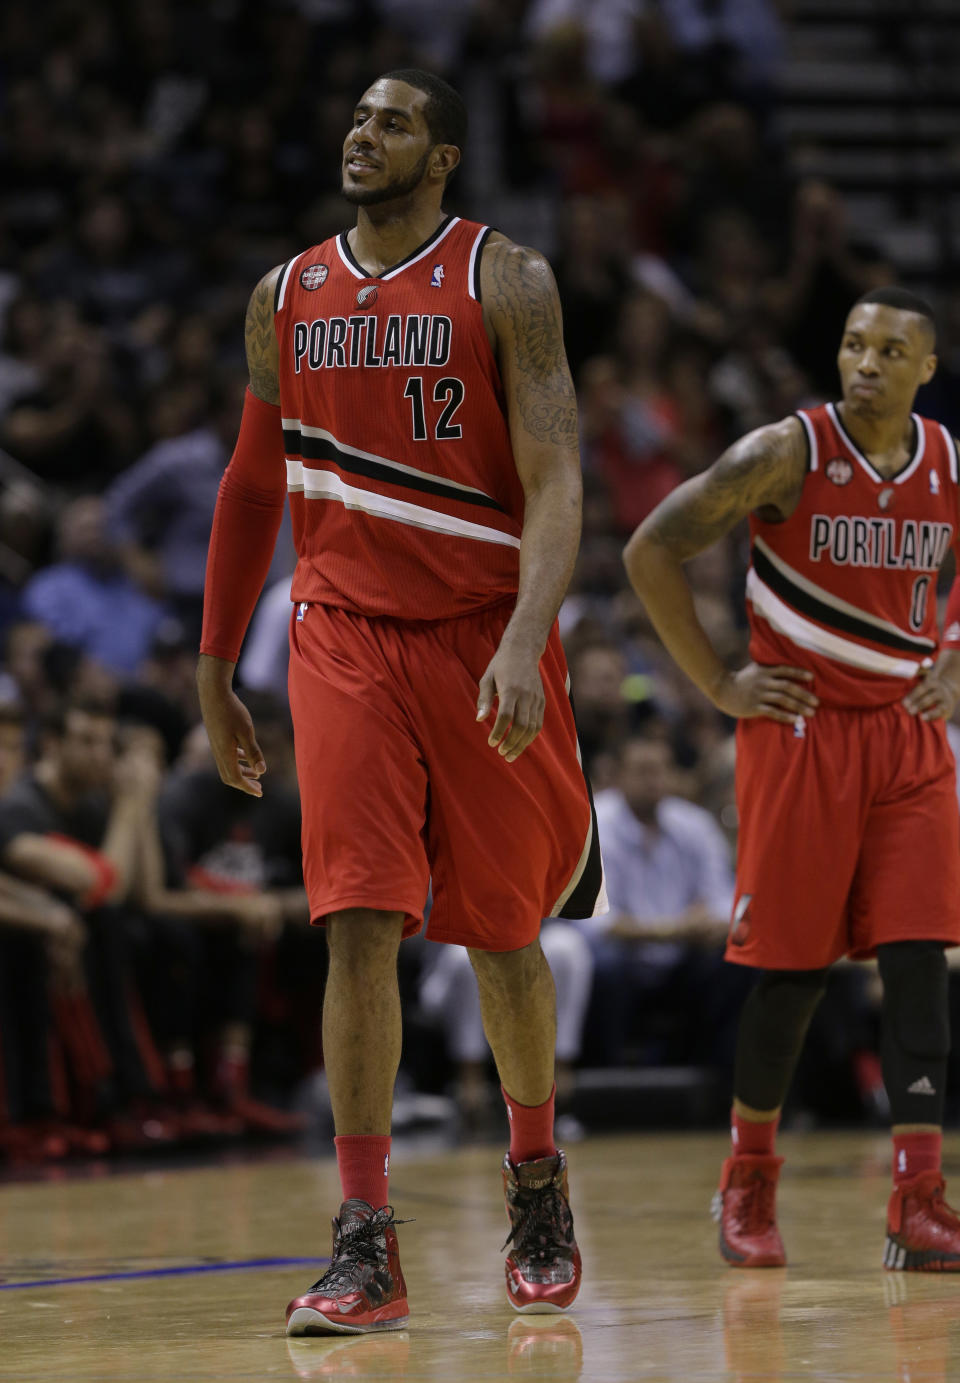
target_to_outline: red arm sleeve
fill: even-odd
[[[221,480],[213,521],[206,568],[201,653],[234,662],[238,661],[242,641],[269,569],[283,513],[286,491],[286,471],[280,408],[262,400],[247,389],[236,448]]]

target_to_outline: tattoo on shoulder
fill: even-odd
[[[643,523],[649,535],[682,558],[694,555],[723,536],[752,511],[764,509],[780,518],[788,517],[799,500],[805,477],[807,460],[800,422],[790,417],[782,422],[756,430],[732,445],[707,471],[690,479],[671,493]]]
[[[245,344],[251,391],[265,402],[276,404],[280,402],[279,381],[279,354],[274,322],[274,292],[277,272],[275,268],[260,280],[249,299],[245,321]]]
[[[566,359],[559,299],[553,274],[545,258],[536,251],[502,240],[486,245],[482,264],[483,298],[500,339],[501,355],[510,352],[508,369],[515,374],[517,404],[524,427],[537,441],[564,446],[576,446],[578,433],[575,394]]]

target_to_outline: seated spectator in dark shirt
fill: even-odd
[[[257,988],[261,958],[288,921],[307,924],[308,912],[301,874],[299,798],[295,786],[284,777],[283,764],[291,755],[287,713],[272,697],[253,700],[261,744],[271,764],[268,804],[237,793],[221,782],[208,752],[191,736],[186,745],[191,763],[173,774],[158,803],[158,820],[147,843],[149,862],[143,904],[165,923],[154,939],[152,978],[143,977],[153,1024],[163,1043],[170,1081],[183,1098],[195,1098],[200,1091],[238,1118],[248,1131],[281,1135],[298,1131],[303,1122],[250,1098],[250,1063],[257,1011]],[[196,1070],[203,1054],[210,1055],[206,1071]]]
[[[171,1141],[172,1131],[150,1112],[148,1105],[157,1094],[157,1056],[139,1018],[128,956],[131,920],[124,907],[136,874],[143,817],[152,808],[157,779],[148,761],[136,749],[118,754],[114,715],[101,705],[75,703],[48,718],[42,730],[39,762],[0,797],[0,866],[19,883],[18,904],[33,902],[48,915],[37,927],[53,937],[47,953],[54,963],[49,990],[53,1025],[77,1095],[76,1105],[85,1119],[105,1121],[106,1141],[94,1131],[95,1147],[85,1147],[81,1132],[67,1135],[82,1151],[102,1151],[111,1143],[130,1148]],[[34,1055],[46,1045],[43,955],[20,950],[14,1006],[22,1024],[25,1012],[34,1015]],[[49,1104],[42,1075],[34,1072],[40,1101]],[[23,1113],[38,1118],[40,1111],[27,1100]]]

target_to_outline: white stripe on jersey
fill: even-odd
[[[950,478],[955,484],[960,483],[960,464],[958,464],[958,458],[956,442],[951,432],[942,424],[938,424],[943,435],[949,461]]]
[[[423,529],[519,549],[521,539],[484,525],[474,523],[347,484],[335,473],[305,466],[299,461],[286,457],[288,491],[303,493],[306,498],[337,501],[349,509]]]
[[[475,265],[478,252],[481,242],[488,231],[489,227],[485,225],[480,229],[472,246],[469,258],[467,278],[468,286],[468,292],[470,297],[476,299],[476,295],[474,291]]]
[[[801,647],[836,661],[880,674],[908,679],[914,678],[926,660],[901,658],[877,651],[827,631],[790,608],[758,577],[752,567],[747,573],[746,594],[756,613],[765,619],[776,630]]]
[[[936,646],[934,642],[898,626],[849,603],[818,585],[784,561],[760,536],[756,536],[753,543],[766,557],[789,581],[808,594],[842,613],[850,615],[881,630],[917,645],[918,652],[933,652]]]
[[[283,308],[284,304],[285,295],[289,280],[295,266],[307,251],[303,251],[300,255],[295,256],[288,264],[281,281],[277,301],[276,311],[278,312]]]
[[[817,436],[812,422],[805,412],[800,410],[797,415],[804,427],[807,437],[809,452],[809,468],[811,472],[817,471],[819,463]]]

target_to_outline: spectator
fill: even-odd
[[[732,1034],[739,1003],[745,992],[742,973],[722,962],[723,948],[733,894],[733,878],[726,840],[708,812],[669,793],[672,755],[663,741],[632,738],[624,744],[619,757],[617,786],[597,794],[596,806],[611,912],[578,925],[590,941],[596,967],[591,1013],[595,1040],[602,1061],[620,1065],[636,1052],[636,1039],[650,1036],[650,1016],[658,1010],[673,1018],[672,1044],[664,1049],[678,1059],[709,1064],[732,1062]],[[639,1050],[662,1057],[665,1051],[648,1046]]]
[[[58,562],[32,576],[24,591],[22,604],[25,615],[50,629],[55,636],[119,675],[132,674],[148,652],[164,614],[163,605],[143,592],[121,568],[116,550],[105,533],[103,503],[92,495],[72,502],[61,514],[57,530]]]
[[[127,904],[137,871],[140,835],[156,789],[156,775],[150,761],[135,744],[119,755],[113,714],[101,705],[76,703],[64,707],[44,723],[39,761],[0,799],[0,867],[60,904],[60,929],[69,940],[69,955],[59,952],[60,961],[83,959],[69,970],[69,984],[52,993],[53,1022],[86,1116],[103,1118],[110,1141],[128,1149],[172,1141],[175,1131],[158,1117],[153,1105],[160,1092],[157,1055],[144,1025],[132,981],[130,953],[133,920]],[[39,982],[43,967],[25,964],[25,981]],[[42,1035],[46,1022],[46,1012],[40,1006],[32,1012]]]
[[[152,938],[144,984],[153,1024],[164,1046],[168,1081],[181,1106],[197,1112],[204,1094],[237,1122],[237,1129],[282,1136],[302,1130],[302,1120],[269,1107],[250,1096],[250,1070],[260,959],[288,920],[304,925],[309,919],[300,868],[300,817],[298,796],[291,780],[292,743],[285,710],[262,696],[253,703],[261,745],[271,764],[270,811],[222,784],[211,760],[173,776],[160,799],[158,815],[143,839],[147,862],[140,900],[146,910],[162,919]],[[198,1071],[198,1053],[209,1052],[208,1070]]]
[[[207,546],[218,487],[236,431],[236,410],[221,396],[211,416],[202,393],[193,400],[194,419],[183,432],[156,442],[136,463],[115,480],[105,495],[105,524],[110,540],[115,544],[129,576],[155,599],[164,599],[179,614],[194,641],[199,637]]]

